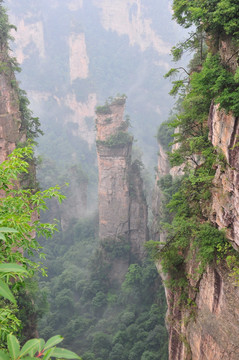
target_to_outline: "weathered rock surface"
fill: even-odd
[[[160,220],[162,217],[162,213],[163,199],[159,186],[159,178],[170,173],[170,167],[166,150],[164,148],[161,144],[157,144],[159,145],[158,158],[158,162],[156,175],[155,182],[154,192],[152,200],[152,205],[153,221],[151,229],[152,229],[152,239],[155,241],[159,241],[159,240],[163,242],[166,240],[166,234],[160,228]],[[159,268],[160,271],[160,264],[158,264]]]
[[[127,122],[123,119],[124,112],[125,100],[118,100],[111,103],[105,112],[97,112],[96,129],[97,127],[97,151],[99,175],[98,195],[99,209],[99,236],[101,240],[108,239],[114,241],[127,241],[131,249],[131,254],[140,257],[143,253],[143,243],[148,240],[147,215],[147,205],[143,190],[143,185],[137,161],[132,164],[131,159],[132,143],[133,139],[127,132]],[[130,261],[130,255],[126,258],[122,258],[115,261],[111,273],[111,277],[122,282]],[[115,140],[118,135],[122,136],[122,140]]]
[[[98,195],[99,213],[99,235],[101,239],[111,237],[128,236],[129,228],[129,206],[130,202],[129,191],[129,175],[131,159],[132,140],[126,143],[118,144],[111,146],[104,144],[111,136],[117,134],[120,127],[125,122],[123,118],[124,110],[124,104],[120,105],[112,105],[107,113],[97,114],[96,126],[97,130],[97,151],[99,175]]]
[[[143,181],[140,172],[140,168],[136,162],[131,165],[130,180],[130,198],[129,221],[129,233],[131,248],[131,252],[139,258],[142,258],[145,251],[144,246],[145,241],[147,241],[149,237],[148,230],[148,208],[145,197],[143,189]]]
[[[16,89],[12,85],[15,80],[15,78],[11,70],[11,66],[8,59],[7,54],[1,53],[0,58],[0,63],[5,63],[6,71],[2,71],[0,74],[0,162],[3,162],[11,152],[15,149],[18,142],[22,142],[26,140],[26,136],[25,131],[21,130],[22,121],[21,120],[21,115],[19,109],[19,101]]]
[[[231,37],[226,35],[225,35],[219,39],[219,50],[220,56],[224,64],[230,67],[230,70],[234,73],[236,70],[238,66],[238,48],[236,42],[232,41]]]
[[[239,123],[238,119],[231,114],[226,114],[224,110],[219,110],[219,106],[212,104],[208,120],[210,132],[209,134],[212,144],[220,150],[227,161],[223,164],[219,165],[216,171],[214,182],[212,201],[211,220],[213,222],[220,228],[227,228],[227,235],[235,247],[239,246]]]
[[[239,329],[238,308],[236,305],[239,299],[239,290],[228,273],[228,267],[221,265],[219,266],[215,265],[207,268],[203,275],[198,281],[197,290],[194,294],[193,301],[188,308],[180,306],[180,294],[167,289],[166,293],[169,309],[168,318],[169,340],[169,360],[219,360],[223,359],[230,360],[237,360],[239,357]],[[189,277],[193,274],[188,272]],[[187,271],[191,271],[188,267]]]
[[[188,307],[180,305],[180,293],[166,288],[166,295],[168,306],[167,322],[169,334],[169,360],[234,360],[239,359],[239,309],[237,305],[239,301],[239,288],[231,276],[228,266],[224,263],[209,265],[201,277],[196,271],[198,264],[194,258],[187,263],[185,271],[190,285],[189,296],[191,302]],[[227,236],[236,250],[239,245],[239,148],[238,144],[239,134],[238,118],[234,117],[231,113],[227,114],[216,105],[212,104],[208,120],[209,132],[209,138],[219,153],[223,155],[217,166],[213,185],[211,202],[207,211],[210,221],[220,229],[226,228]],[[169,167],[160,153],[159,168],[161,174],[166,174]],[[157,190],[156,208],[160,209],[160,191]],[[171,175],[178,175],[178,168],[170,171]],[[161,168],[162,164],[166,164],[164,169]],[[165,234],[159,235],[165,238]],[[160,271],[160,263],[157,267]]]

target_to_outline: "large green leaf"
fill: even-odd
[[[36,340],[38,340],[38,343],[36,343],[36,346],[32,348],[29,352],[29,355],[33,357],[37,351],[39,353],[43,350],[45,343],[44,339],[40,339],[42,338]]]
[[[5,352],[2,350],[0,350],[0,359],[3,360],[10,360],[10,356]]]
[[[0,266],[0,272],[7,273],[18,273],[18,274],[22,273],[26,273],[29,272],[20,265],[13,263],[1,263]]]
[[[49,360],[52,355],[53,357],[52,353],[53,353],[55,349],[54,348],[50,348],[52,349],[48,349],[45,353],[44,351],[44,358],[43,356],[42,360]]]
[[[46,343],[44,349],[46,350],[54,346],[63,341],[63,337],[59,335],[58,335],[51,337]]]
[[[71,351],[61,348],[55,348],[51,355],[51,356],[59,358],[70,359],[77,359],[81,360],[81,359],[78,355]]]
[[[8,350],[12,360],[16,360],[18,358],[20,350],[20,346],[18,340],[14,335],[10,334],[7,336],[7,340]]]
[[[40,340],[41,339],[32,339],[28,341],[27,341],[22,348],[19,355],[19,358],[21,358],[26,355],[30,354],[30,352],[34,349],[36,349],[35,352],[37,351],[37,348],[39,344]]]
[[[4,281],[0,280],[0,296],[1,296],[7,299],[13,303],[16,304],[16,301],[11,291],[8,286]]]

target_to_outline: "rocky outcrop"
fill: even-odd
[[[123,119],[125,101],[120,104],[113,104],[101,112],[97,112],[96,129],[97,127],[97,151],[99,175],[98,195],[99,213],[99,235],[101,239],[108,237],[128,236],[129,228],[129,208],[130,204],[129,189],[129,175],[131,160],[132,137],[128,136],[125,141],[121,140],[117,141],[117,134],[128,135],[126,129],[120,133],[120,128],[125,122]]]
[[[219,52],[223,63],[228,67],[229,67],[234,74],[238,66],[238,47],[235,41],[233,41],[231,37],[224,34],[219,40]]]
[[[122,281],[125,273],[127,271],[131,256],[142,256],[144,242],[148,240],[147,215],[147,205],[143,190],[143,185],[140,173],[138,161],[131,163],[131,154],[133,137],[127,133],[128,126],[127,121],[123,119],[125,103],[124,96],[113,100],[110,104],[97,108],[97,118],[96,122],[97,136],[97,149],[99,176],[98,194],[99,212],[99,236],[101,240],[124,242],[128,243],[131,249],[127,256],[115,261],[112,270],[113,278]]]
[[[161,240],[163,243],[166,239],[166,233],[161,230],[160,225],[160,220],[162,217],[163,197],[160,190],[159,185],[159,181],[162,176],[169,174],[170,170],[170,166],[169,164],[167,152],[161,144],[159,142],[158,147],[159,151],[158,152],[158,161],[155,182],[155,186],[152,201],[152,205],[153,221],[151,229],[152,233],[152,238],[155,242]],[[159,269],[160,271],[160,266],[158,263]]]
[[[235,360],[239,358],[239,331],[238,308],[234,305],[238,302],[239,296],[239,288],[235,284],[229,275],[227,267],[222,266],[209,266],[200,281],[196,303],[195,319],[190,320],[186,332],[186,337],[191,350],[192,359],[201,359],[218,360],[222,359],[229,360]]]
[[[18,142],[22,142],[26,140],[26,133],[21,128],[22,123],[21,118],[21,114],[19,108],[19,100],[16,87],[13,86],[16,82],[14,75],[11,69],[10,59],[4,50],[0,55],[0,62],[2,69],[0,73],[0,162],[3,162],[11,152],[15,149]]]
[[[146,201],[145,195],[143,189],[143,181],[141,177],[140,170],[140,164],[136,161],[131,165],[130,178],[130,193],[129,222],[129,235],[131,247],[131,253],[138,258],[142,258],[145,252],[144,248],[144,244],[148,239],[149,236],[148,231],[148,207]]]
[[[239,298],[239,289],[236,285],[228,272],[228,268],[224,264],[208,266],[202,277],[191,283],[196,291],[191,290],[192,301],[187,307],[180,306],[181,298],[181,293],[167,289],[166,293],[169,310],[167,319],[169,334],[169,359],[172,360],[237,360],[239,357],[239,332],[238,309],[235,305]],[[190,266],[187,268],[189,280],[194,275]]]
[[[182,293],[166,288],[166,295],[168,306],[167,322],[169,334],[169,360],[235,360],[239,358],[239,322],[238,313],[239,289],[226,263],[222,261],[220,264],[215,263],[207,267],[201,276],[195,269],[199,266],[196,260],[192,258],[187,263],[184,270],[189,284],[189,292],[187,296],[190,301],[189,306],[182,305]],[[227,113],[217,105],[212,103],[208,119],[209,133],[209,138],[218,152],[219,160],[216,166],[216,172],[213,184],[211,201],[207,210],[207,215],[209,219],[217,228],[226,230],[227,236],[234,248],[238,250],[239,242],[239,153],[239,128],[238,119],[231,113]],[[159,156],[159,174],[165,175],[168,171],[168,165],[160,151]],[[157,189],[155,212],[160,208],[162,202],[160,190]],[[178,175],[178,168],[169,170],[172,176]],[[158,236],[165,240],[165,234],[161,232]],[[160,271],[160,264],[157,265]]]
[[[212,201],[211,220],[214,223],[221,229],[226,228],[228,238],[231,240],[236,249],[239,245],[239,123],[238,118],[234,117],[232,113],[226,114],[224,110],[220,110],[218,105],[211,104],[211,107],[208,121],[210,133],[209,134],[212,144],[222,153],[225,158],[224,164],[223,162],[217,167],[214,182]]]

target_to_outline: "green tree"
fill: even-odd
[[[2,0],[0,3],[0,47],[1,51],[5,48],[8,48],[8,41],[11,40],[12,40],[12,36],[10,34],[11,30],[14,29],[16,30],[16,28],[14,25],[10,25],[8,20],[8,16],[6,12],[6,10],[1,4],[2,4]]]
[[[27,173],[29,168],[29,164],[27,160],[31,160],[34,150],[30,147],[19,149],[15,149],[6,161],[0,164],[0,190],[1,194],[0,203],[0,244],[1,248],[0,259],[0,263],[7,268],[7,263],[19,263],[22,267],[22,271],[18,270],[16,279],[14,270],[10,266],[11,271],[8,273],[2,273],[0,285],[5,286],[5,293],[0,292],[0,294],[12,302],[12,305],[2,300],[0,335],[3,343],[6,341],[6,335],[12,332],[18,333],[20,324],[16,316],[17,312],[17,308],[15,299],[11,294],[9,287],[10,285],[15,293],[19,285],[26,277],[32,276],[35,271],[39,270],[45,275],[45,269],[40,262],[35,261],[29,256],[36,255],[41,258],[45,256],[41,251],[41,246],[34,236],[41,235],[48,237],[56,230],[56,224],[41,224],[39,220],[40,211],[46,209],[46,199],[56,197],[60,201],[64,200],[59,191],[61,189],[57,186],[42,192],[40,191],[25,190],[20,187],[21,177],[22,173]]]
[[[194,23],[197,27],[202,26],[206,32],[213,33],[216,37],[223,33],[234,35],[238,34],[239,28],[239,21],[238,17],[239,5],[237,1],[233,0],[194,0],[190,1],[184,0],[174,0],[173,5],[174,17],[180,25],[186,28],[191,27]]]

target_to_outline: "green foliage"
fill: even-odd
[[[217,259],[224,258],[231,253],[232,249],[223,231],[220,231],[207,221],[207,217],[210,205],[212,182],[217,164],[225,163],[220,153],[214,149],[208,139],[207,119],[212,99],[228,112],[232,111],[235,116],[239,116],[239,97],[237,79],[237,75],[233,75],[221,62],[217,55],[208,54],[203,64],[201,71],[192,73],[190,77],[190,82],[180,104],[180,110],[177,115],[168,125],[175,129],[174,142],[180,144],[169,156],[172,166],[183,165],[184,175],[180,180],[174,183],[170,176],[159,178],[159,184],[162,194],[163,202],[160,227],[169,234],[165,244],[149,242],[148,246],[154,258],[160,258],[163,271],[171,275],[170,286],[175,286],[182,289],[185,295],[188,286],[187,277],[185,271],[187,262],[193,257],[197,263],[197,272],[202,273],[207,265]],[[187,2],[182,2],[187,9]]]
[[[158,358],[157,353],[155,353],[151,351],[145,351],[142,355],[141,360],[157,360]]]
[[[198,73],[193,74],[191,83],[192,89],[193,94],[200,93],[204,98],[209,97],[209,99],[214,99],[216,103],[219,103],[221,108],[224,108],[227,112],[232,111],[237,117],[239,113],[239,102],[238,100],[239,88],[232,73],[226,67],[222,65],[218,56],[209,54],[204,64],[202,71]]]
[[[125,94],[119,95],[121,94],[117,94],[115,98],[111,97],[108,98],[103,106],[97,106],[96,109],[96,114],[104,115],[111,114],[112,114],[112,110],[111,110],[110,106],[119,105],[117,106],[123,105],[125,104],[127,97]],[[108,119],[110,119],[109,117]]]
[[[93,252],[100,245],[94,238],[95,226],[92,218],[81,220],[81,224],[76,223],[65,233],[65,240],[58,238],[48,243],[46,251],[50,257],[47,262],[49,275],[48,279],[41,282],[41,286],[48,290],[51,306],[50,310],[41,321],[40,332],[41,336],[46,337],[51,333],[57,331],[62,333],[64,337],[64,347],[71,349],[76,352],[81,354],[84,360],[101,359],[106,360],[127,359],[136,342],[143,343],[136,353],[141,355],[145,351],[153,351],[159,356],[167,354],[167,334],[164,324],[164,319],[166,307],[163,291],[154,263],[148,260],[141,264],[131,264],[125,278],[124,286],[111,283],[109,277],[109,268],[116,259],[129,259],[130,249],[128,242],[123,239],[119,240],[108,239],[100,244],[105,254],[102,259],[102,251],[97,250],[92,258]],[[147,332],[154,331],[157,335],[157,328],[160,324],[161,343],[157,340],[153,346],[153,334],[148,339]],[[58,271],[52,271],[53,261],[58,262]],[[64,294],[66,305],[61,301]],[[109,263],[105,263],[105,255],[108,259]],[[68,304],[73,299],[73,303]],[[91,261],[87,260],[92,257]]]
[[[97,145],[103,145],[109,147],[117,147],[125,145],[132,143],[133,139],[132,135],[131,135],[124,131],[117,131],[115,134],[111,135],[105,140],[97,140]]]
[[[0,351],[0,355],[1,359],[6,360],[18,360],[23,359],[27,360],[41,358],[47,360],[52,358],[50,357],[65,359],[82,359],[78,355],[68,350],[56,347],[58,343],[62,342],[63,338],[58,335],[52,337],[46,342],[42,339],[32,339],[28,341],[24,344],[22,348],[20,348],[20,344],[15,336],[10,333],[7,337],[7,346],[8,344],[7,350]]]
[[[32,338],[33,334],[37,327],[37,323],[42,316],[48,311],[49,305],[47,301],[46,292],[40,290],[38,283],[39,279],[36,275],[34,277],[25,279],[24,283],[20,284],[14,293],[17,301],[17,305],[18,311],[17,316],[21,323],[21,326],[19,326],[20,331],[18,331],[18,339],[21,344]]]
[[[15,280],[17,276],[23,275],[23,276],[27,274],[28,273],[26,269],[22,268],[20,265],[8,263],[1,263],[0,266],[0,278],[2,278],[11,275],[11,277],[15,278]],[[1,296],[7,299],[16,305],[16,301],[7,283],[4,281],[0,279],[0,296]],[[0,228],[0,233],[2,236],[2,240],[6,241],[6,237],[2,234],[7,233],[16,233],[18,232],[14,229],[10,228],[2,228],[4,227]]]
[[[40,253],[41,247],[39,243],[33,236],[37,234],[49,237],[56,229],[54,224],[40,224],[39,219],[40,211],[46,209],[46,205],[45,201],[50,198],[55,197],[61,202],[62,196],[59,191],[59,187],[52,188],[45,191],[32,193],[31,190],[25,190],[20,188],[19,184],[21,174],[28,172],[29,165],[26,159],[31,159],[32,155],[32,147],[27,148],[16,149],[9,155],[9,159],[0,164],[0,188],[2,196],[0,200],[0,217],[1,221],[0,236],[1,250],[0,261],[0,294],[13,303],[10,307],[5,301],[2,306],[1,317],[0,337],[4,343],[8,333],[19,330],[19,322],[16,316],[17,309],[15,299],[12,294],[12,291],[17,291],[18,285],[24,278],[31,275],[38,269],[44,274],[46,269],[35,261],[29,258],[29,256],[37,253],[40,258],[45,255]],[[20,263],[21,267],[15,264]],[[9,286],[13,289],[10,290]]]
[[[22,173],[28,173],[29,163],[25,159],[31,159],[32,155],[32,147],[27,148],[15,149],[9,157],[9,159],[3,162],[0,166],[0,174],[1,178],[0,185],[0,189],[4,195],[0,200],[0,211],[1,225],[13,228],[16,231],[5,234],[6,241],[0,239],[2,246],[5,244],[4,249],[1,253],[0,258],[1,262],[18,262],[25,266],[36,270],[39,266],[24,255],[24,251],[28,256],[40,251],[41,247],[35,238],[31,238],[35,232],[39,235],[49,237],[56,229],[56,224],[40,224],[39,219],[40,211],[45,210],[46,206],[45,200],[55,197],[61,202],[64,198],[59,191],[59,186],[42,191],[38,191],[34,193],[29,190],[20,188],[18,183],[19,177]],[[22,251],[16,251],[19,247]]]
[[[16,30],[16,28],[14,25],[10,25],[8,20],[8,16],[5,8],[0,4],[0,44],[1,52],[4,48],[7,49],[8,47],[8,41],[11,40],[12,40],[12,35],[11,37],[10,33],[12,29]]]
[[[172,81],[173,86],[169,93],[170,95],[175,96],[180,92],[178,91],[185,88],[185,80],[175,80],[177,81]]]
[[[178,74],[179,70],[178,68],[172,68],[163,76],[166,78],[168,78],[177,74]]]
[[[108,238],[101,240],[101,245],[102,249],[106,252],[106,256],[111,259],[113,260],[114,259],[125,258],[128,254],[129,256],[130,248],[130,244],[127,238],[122,237],[117,239],[112,238]]]
[[[12,282],[13,278],[16,282],[16,280],[19,276],[21,277],[29,275],[26,269],[19,265],[14,263],[0,263],[0,294],[3,298],[8,300],[14,304],[14,306],[8,304],[3,300],[1,301],[0,320],[0,336],[1,344],[4,344],[6,341],[7,334],[18,331],[20,326],[20,322],[16,315],[17,309],[16,304],[16,300],[12,292],[9,287],[9,278]],[[2,237],[3,235],[6,242],[6,239],[3,233],[15,233],[14,229],[6,228],[0,228]]]
[[[165,121],[159,126],[157,134],[157,138],[158,142],[162,145],[165,150],[168,151],[170,150],[170,144],[173,140],[172,136],[174,131],[173,128],[168,126],[169,121]]]
[[[40,135],[44,135],[40,128],[40,122],[38,118],[32,116],[32,112],[29,108],[30,103],[26,95],[25,91],[19,88],[18,89],[19,107],[21,114],[21,129],[26,131],[28,139],[32,140]]]
[[[200,54],[200,61],[201,65],[205,55],[205,49],[206,51],[205,41],[206,37],[201,27],[198,27],[196,31],[192,32],[189,33],[189,37],[184,41],[183,42],[179,42],[177,45],[172,47],[171,52],[171,53],[173,57],[173,61],[177,61],[181,59],[182,55],[186,52],[195,52],[199,54]]]
[[[109,97],[108,100],[111,106],[112,105],[124,105],[126,101],[127,97],[125,94],[118,94],[114,97]]]
[[[96,114],[106,115],[107,114],[112,114],[112,112],[110,108],[110,106],[108,102],[106,102],[105,105],[99,106],[96,107]]]
[[[228,112],[232,110],[237,117],[239,113],[239,88],[233,76],[220,62],[218,56],[213,56],[209,54],[205,61],[201,72],[196,72],[191,75],[191,82],[188,91],[181,104],[181,111],[175,120],[171,122],[171,126],[179,130],[174,136],[175,140],[174,143],[181,143],[180,147],[170,155],[172,165],[179,165],[186,161],[190,160],[197,165],[198,161],[197,155],[208,158],[207,152],[214,152],[208,140],[208,130],[206,123],[210,106],[212,99]]]
[[[21,326],[21,322],[18,318],[18,311],[17,307],[6,303],[6,301],[1,301],[0,303],[1,307],[0,312],[0,349],[1,349],[5,346],[6,342],[7,336],[10,333],[18,333]]]
[[[171,274],[171,281],[166,285],[180,288],[185,290],[188,285],[185,270],[186,263],[193,257],[198,265],[197,272],[202,273],[207,265],[217,259],[223,258],[230,253],[232,249],[224,233],[205,220],[206,210],[210,203],[212,180],[214,177],[214,172],[213,165],[216,160],[215,156],[210,148],[202,151],[204,158],[204,162],[200,165],[191,170],[179,181],[173,184],[172,179],[169,175],[163,177],[158,181],[161,188],[165,206],[167,210],[161,215],[161,227],[167,232],[168,236],[166,243],[150,241],[147,246],[151,255],[154,259],[160,259],[163,272]]]
[[[15,26],[9,24],[7,15],[6,11],[2,5],[0,5],[0,47],[2,52],[2,56],[0,64],[0,73],[4,73],[8,76],[12,86],[18,93],[19,104],[19,108],[21,116],[21,129],[26,131],[27,138],[32,140],[40,134],[42,135],[43,133],[40,129],[40,123],[38,118],[32,116],[32,112],[29,108],[29,101],[26,95],[26,92],[20,89],[16,80],[14,76],[14,71],[20,72],[21,70],[17,61],[16,57],[10,57],[7,52],[8,48],[8,44],[9,40],[14,40],[10,34],[13,29],[17,30]]]
[[[62,199],[57,187],[41,192],[37,192],[33,194],[28,190],[22,190],[19,186],[19,177],[22,172],[27,172],[29,164],[22,158],[31,157],[32,153],[32,147],[14,150],[7,161],[5,161],[0,165],[1,181],[0,187],[3,196],[1,199],[1,220],[0,235],[1,247],[0,280],[0,295],[6,300],[2,301],[2,308],[0,312],[0,330],[1,348],[5,346],[5,350],[0,350],[0,358],[8,360],[33,359],[42,358],[46,360],[51,358],[80,359],[80,357],[71,351],[54,346],[64,339],[60,336],[55,336],[51,338],[46,342],[42,339],[34,339],[28,340],[20,349],[20,344],[17,338],[11,333],[19,331],[20,323],[16,315],[16,300],[9,286],[17,289],[18,284],[25,277],[29,277],[32,271],[38,269],[39,265],[26,257],[27,253],[33,254],[33,250],[39,251],[41,247],[33,237],[35,233],[50,236],[54,229],[50,224],[39,224],[38,220],[34,220],[33,215],[39,217],[39,212],[46,208],[45,200],[52,197],[57,197],[60,202]],[[13,308],[8,305],[7,300],[15,304]],[[16,264],[18,261],[21,265]]]
[[[238,34],[239,28],[239,22],[238,18],[239,4],[234,0],[194,0],[189,2],[186,0],[174,0],[173,5],[174,17],[178,23],[186,28],[190,27],[193,24],[197,26],[203,26],[204,30],[211,33],[216,34],[225,33],[229,35],[234,35]]]
[[[238,252],[234,251],[234,252],[229,253],[227,257],[226,256],[226,261],[227,265],[229,268],[230,272],[229,274],[232,278],[237,286],[239,286],[239,259]]]
[[[179,268],[191,257],[194,251],[197,255],[197,259],[200,264],[200,271],[203,271],[206,265],[212,262],[215,257],[220,257],[228,249],[228,242],[225,236],[224,232],[218,230],[204,220],[205,208],[203,214],[201,200],[205,202],[210,199],[210,190],[211,182],[213,177],[208,170],[210,164],[206,161],[202,166],[197,169],[187,177],[185,177],[178,191],[174,193],[169,201],[167,206],[174,216],[171,222],[163,225],[167,228],[169,236],[168,242],[162,247],[158,249],[158,255],[162,260],[162,266],[164,271],[176,274]],[[208,191],[209,198],[205,197]]]

